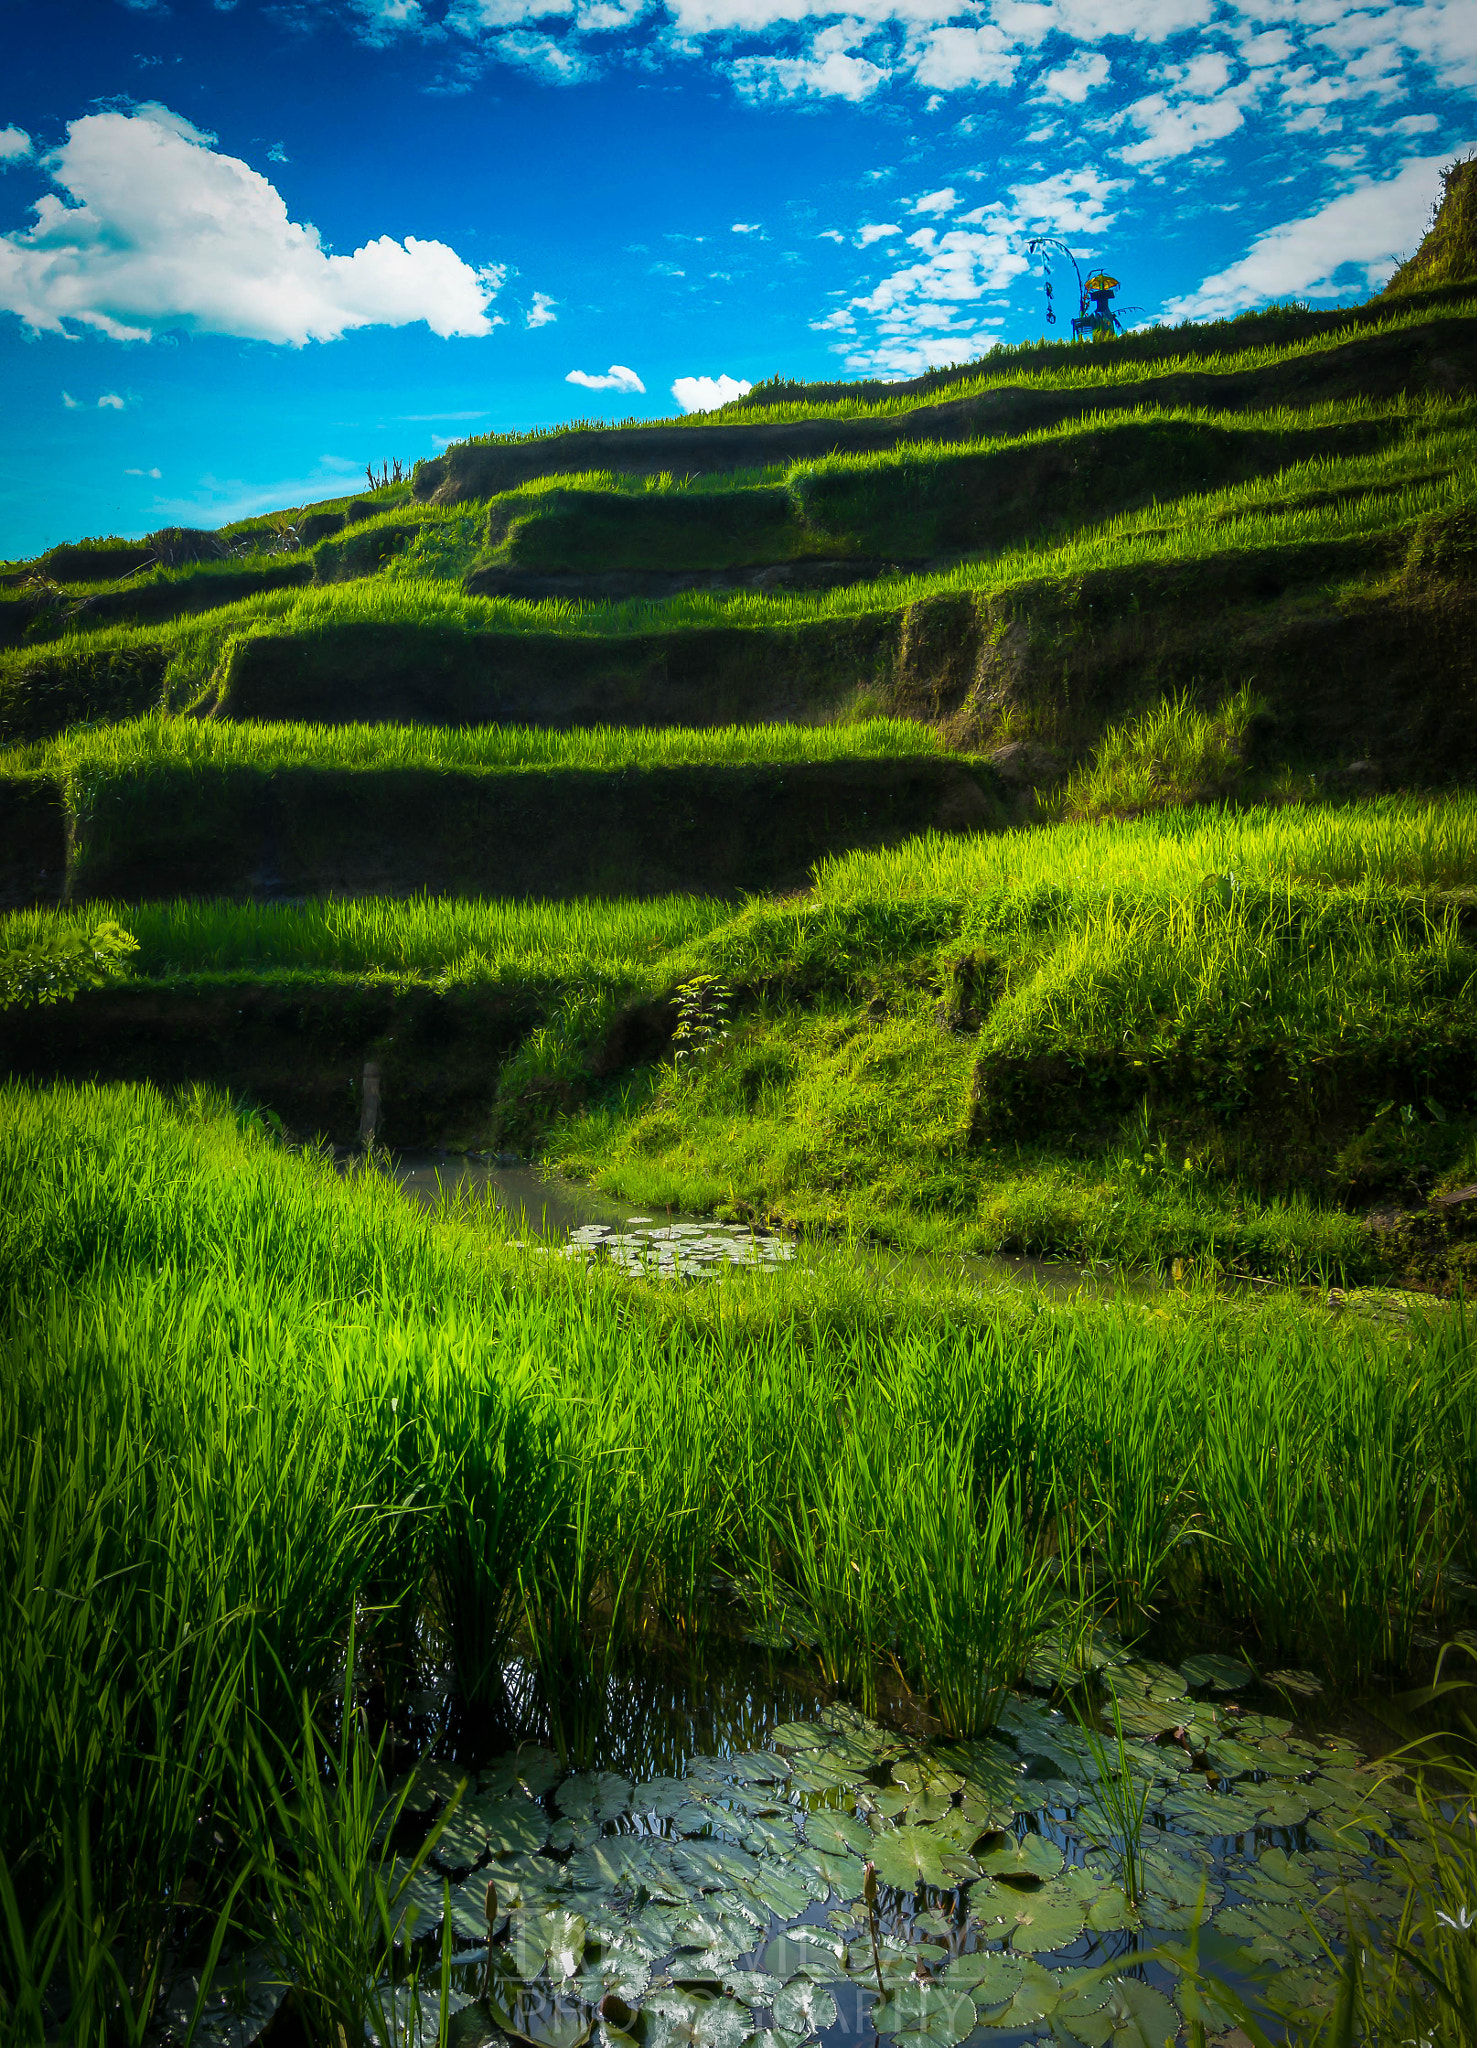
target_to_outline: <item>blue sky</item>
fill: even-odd
[[[412,460],[466,434],[590,417],[669,416],[766,376],[907,375],[1045,331],[1042,285],[1025,242],[1049,229],[1115,272],[1145,319],[1213,316],[1289,295],[1331,304],[1363,298],[1420,239],[1444,164],[1477,140],[1477,3],[1467,0],[866,0],[826,13],[827,0],[70,0],[64,10],[7,0],[0,128],[0,554],[16,556],[83,533],[139,533],[166,522],[204,524],[350,489],[368,461]]]

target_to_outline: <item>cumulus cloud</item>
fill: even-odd
[[[1090,92],[1105,83],[1109,75],[1110,67],[1108,59],[1100,53],[1094,52],[1073,59],[1044,75],[1040,81],[1044,94],[1075,104],[1083,104]]]
[[[1270,298],[1292,295],[1315,298],[1336,296],[1356,285],[1371,290],[1417,247],[1426,226],[1438,175],[1452,153],[1409,159],[1393,176],[1380,180],[1365,176],[1316,211],[1263,231],[1240,261],[1204,280],[1197,290],[1166,305],[1164,315],[1171,320],[1223,317]]]
[[[759,234],[763,232],[761,224],[756,223],[734,222],[731,228],[731,232],[742,235]]]
[[[953,210],[958,205],[958,197],[953,187],[946,187],[919,197],[911,203],[910,211],[922,215],[941,215]]]
[[[1020,60],[1019,53],[1002,29],[992,25],[963,27],[945,25],[933,29],[917,48],[913,58],[913,74],[919,84],[941,92],[968,87],[1007,86],[1013,82]]]
[[[858,247],[865,248],[881,240],[901,235],[902,231],[901,227],[892,223],[866,223],[859,228],[856,239]]]
[[[577,370],[568,373],[564,381],[591,390],[612,390],[629,393],[644,394],[646,387],[634,371],[626,366],[612,364],[605,375],[596,375]]]
[[[30,156],[32,147],[30,136],[17,126],[11,125],[0,130],[0,164],[4,164],[22,161]]]
[[[105,393],[98,398],[97,404],[100,409],[111,409],[120,411],[125,408],[125,401],[122,396],[116,393]]]
[[[141,477],[146,476],[152,479],[157,480],[161,478],[162,472],[157,466],[146,470],[141,468],[127,468],[124,473],[129,476]]]
[[[731,67],[733,79],[743,96],[759,103],[806,97],[839,98],[856,104],[870,97],[887,76],[886,71],[867,57],[854,54],[853,46],[865,32],[860,23],[840,21],[814,35],[808,55],[794,57],[752,56],[736,59]]]
[[[1031,267],[1025,244],[1045,219],[1060,232],[1085,239],[1111,223],[1110,199],[1127,181],[1110,179],[1093,165],[1012,186],[1004,199],[991,201],[958,216],[946,231],[926,225],[904,239],[912,255],[867,293],[854,296],[812,323],[817,331],[833,334],[849,370],[905,376],[978,355],[997,338],[1002,319],[981,303],[1004,291]]]
[[[686,414],[713,410],[749,392],[752,387],[748,380],[736,380],[725,374],[716,377],[695,377],[677,378],[671,387],[671,393]]]
[[[526,328],[533,329],[556,322],[557,315],[554,309],[558,302],[549,295],[541,292],[534,292],[531,304],[525,316]]]
[[[16,313],[32,331],[66,332],[71,322],[119,339],[147,340],[163,325],[296,345],[337,338],[355,327],[425,322],[441,336],[482,336],[493,330],[489,304],[504,277],[497,267],[475,270],[443,242],[382,236],[345,257],[326,253],[316,228],[291,221],[282,198],[268,180],[240,160],[213,150],[211,137],[160,105],[143,105],[133,113],[103,112],[70,123],[67,142],[42,160],[58,191],[36,201],[34,227],[0,236],[0,310]]]

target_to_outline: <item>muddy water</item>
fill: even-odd
[[[774,1266],[806,1257],[806,1246],[767,1230],[727,1224],[679,1210],[644,1211],[628,1201],[538,1171],[528,1165],[504,1166],[475,1155],[438,1152],[396,1154],[390,1169],[406,1194],[427,1206],[462,1193],[491,1198],[523,1238],[555,1242],[567,1257],[602,1258],[633,1271],[701,1278],[740,1265]],[[1107,1270],[1090,1271],[1066,1262],[960,1252],[936,1257],[871,1247],[854,1252],[858,1262],[880,1277],[907,1276],[984,1288],[1030,1286],[1058,1296],[1114,1294],[1124,1285],[1122,1276]]]

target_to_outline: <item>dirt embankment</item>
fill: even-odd
[[[218,712],[231,718],[339,723],[385,721],[436,725],[527,724],[560,729],[601,724],[631,727],[702,726],[809,718],[834,707],[862,679],[881,678],[890,667],[897,630],[897,615],[881,613],[772,631],[715,627],[621,636],[515,633],[451,633],[432,627],[347,624],[307,636],[258,635],[241,642],[233,654]]]
[[[1477,388],[1477,329],[1470,320],[1438,318],[1398,332],[1360,336],[1339,345],[1253,371],[1149,374],[1121,384],[1067,390],[1001,389],[880,419],[828,419],[777,424],[724,424],[579,430],[516,443],[463,443],[418,466],[413,485],[415,498],[443,505],[485,499],[545,476],[599,470],[679,476],[750,469],[819,457],[832,452],[865,453],[928,439],[948,442],[1048,428],[1070,419],[1143,407],[1207,407],[1233,413],[1285,405],[1301,406],[1358,396],[1377,398],[1427,391],[1448,397]]]
[[[392,988],[386,983],[267,985],[244,978],[219,977],[207,985],[114,987],[80,993],[71,1003],[0,1013],[0,1072],[35,1080],[151,1081],[164,1089],[203,1082],[271,1108],[294,1133],[352,1144],[359,1135],[364,1065],[371,1060],[380,1068],[378,1139],[393,1147],[484,1143],[500,1066],[548,1011],[548,1002],[529,990]]]
[[[428,893],[501,898],[637,897],[685,891],[723,896],[804,886],[817,859],[843,850],[894,843],[923,830],[985,830],[1008,822],[992,771],[925,757],[758,766],[498,772],[199,769],[115,778],[96,789],[87,818],[78,825],[68,888],[70,899],[214,896],[264,900]]]

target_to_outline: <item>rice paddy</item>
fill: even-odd
[[[1296,308],[1087,349],[1030,345],[897,389],[770,386],[692,427],[876,420],[1011,389],[1040,430],[773,461],[711,472],[639,475],[594,463],[471,504],[345,499],[340,533],[286,513],[229,530],[230,560],[131,572],[125,543],[58,550],[0,600],[0,1031],[0,2036],[28,2048],[808,2048],[1149,2048],[1471,2040],[1474,1763],[1462,1689],[1477,1639],[1477,1354],[1466,1298],[1477,1279],[1477,805],[1461,776],[1474,465],[1471,403],[1427,373],[1341,397],[1333,350],[1477,316],[1456,291],[1327,315]],[[547,1240],[465,1189],[419,1207],[399,1192],[384,1134],[589,1182],[605,1219]],[[1005,1284],[970,1253],[1070,1260],[1080,1293]],[[726,844],[776,855],[766,879],[714,880],[698,857]],[[806,803],[827,821],[791,874],[779,858]]]
[[[515,1938],[495,1967],[492,2010],[534,2043],[641,2007],[646,2024],[736,2040],[758,2011],[823,2027],[838,1999],[882,2029],[953,2042],[1035,2005],[1094,2043],[1111,1996],[1170,2032],[1184,1971],[1110,1993],[1131,1958],[1222,1914],[1243,1994],[1313,2020],[1333,2007],[1350,1916],[1399,1906],[1402,1856],[1431,1891],[1418,1807],[1336,1737],[1295,1738],[1288,1715],[1318,1685],[1359,1683],[1462,1615],[1471,1540],[1471,1334],[1460,1315],[1398,1330],[1205,1299],[1192,1314],[925,1297],[824,1268],[726,1280],[715,1295],[678,1298],[514,1250],[467,1210],[423,1218],[373,1176],[343,1181],[207,1099],[170,1107],[151,1091],[9,1090],[0,1106],[0,1273],[7,1288],[3,1556],[19,1607],[3,1640],[4,1868],[10,1895],[42,1906],[39,1938],[4,1960],[11,2022],[39,2031],[49,1980],[95,2039],[173,1995],[161,1958],[213,1933],[259,1977],[275,1925],[309,2032],[448,1983],[485,1990],[486,1938],[511,1911]],[[659,1720],[604,1747],[605,1700],[641,1668],[721,1674],[742,1643],[817,1703],[740,1754],[663,1749]],[[482,1765],[413,1868],[413,1835],[375,1847],[401,1722],[433,1640]],[[1156,1818],[1139,1879],[1125,1884],[1124,1831],[1062,1697],[1117,1705],[1125,1771]],[[336,1717],[347,1628],[386,1731]],[[327,1902],[343,1878],[384,1888],[390,1938]],[[411,1793],[427,1817],[467,1774],[438,1766]],[[1278,1897],[1317,1907],[1311,1947]],[[863,1879],[870,1860],[880,1883],[875,1956]],[[498,1730],[537,1742],[498,1762]],[[324,1721],[325,1778],[302,1697]],[[911,1736],[876,1724],[910,1702]]]

